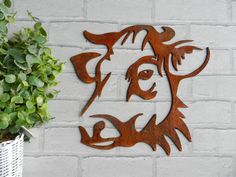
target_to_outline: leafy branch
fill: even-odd
[[[25,28],[15,33],[10,39],[8,36],[8,25],[15,22],[15,13],[10,13],[9,9],[11,6],[11,0],[4,0],[4,2],[0,4],[0,138],[6,135],[15,134],[19,132],[22,126],[30,128],[49,121],[51,117],[48,112],[48,100],[54,98],[58,91],[51,89],[58,84],[56,78],[62,71],[63,63],[59,62],[58,59],[53,56],[51,50],[47,45],[47,33],[38,18],[33,16],[31,12],[28,12],[28,16],[34,23],[33,27],[29,28]]]

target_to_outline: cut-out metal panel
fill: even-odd
[[[178,135],[176,132],[177,129],[185,136],[188,141],[191,141],[191,135],[186,125],[183,120],[184,116],[178,109],[187,107],[178,97],[177,95],[180,82],[184,79],[193,77],[200,73],[206,66],[210,58],[210,51],[207,47],[205,51],[206,55],[204,61],[198,68],[190,73],[180,75],[172,73],[170,68],[174,68],[174,70],[178,71],[178,65],[181,65],[183,60],[185,59],[185,54],[190,54],[195,50],[203,50],[198,47],[191,45],[184,46],[185,43],[192,42],[192,40],[183,40],[168,44],[164,43],[171,40],[176,35],[173,29],[169,27],[162,27],[163,31],[159,32],[153,27],[149,25],[138,25],[128,27],[118,32],[113,32],[102,34],[94,34],[84,31],[85,38],[93,44],[106,46],[107,50],[105,55],[95,52],[90,52],[82,53],[72,57],[71,61],[75,69],[77,75],[80,80],[87,84],[95,84],[95,89],[92,95],[82,110],[80,115],[83,115],[89,108],[96,98],[102,95],[103,88],[104,88],[112,73],[111,72],[102,77],[101,67],[104,61],[106,60],[110,61],[113,53],[113,47],[119,39],[122,39],[121,45],[125,44],[126,41],[130,35],[134,44],[138,32],[145,31],[147,32],[142,42],[141,50],[144,50],[147,43],[152,47],[153,55],[144,56],[138,59],[127,69],[126,75],[126,79],[129,84],[127,91],[127,100],[128,102],[133,94],[145,100],[152,100],[156,95],[156,82],[147,90],[142,89],[139,84],[140,80],[149,80],[153,74],[153,71],[149,69],[139,71],[140,66],[147,64],[154,65],[161,77],[165,74],[167,76],[171,92],[171,108],[164,120],[157,124],[156,121],[156,113],[152,116],[147,124],[140,132],[135,129],[135,121],[143,113],[138,113],[126,122],[122,122],[117,118],[111,115],[103,114],[92,115],[91,117],[109,120],[118,131],[120,135],[116,137],[105,138],[101,137],[101,132],[105,127],[105,121],[100,121],[94,125],[92,138],[89,136],[85,128],[81,126],[79,128],[82,136],[81,141],[84,144],[97,149],[110,149],[118,146],[129,147],[141,142],[148,144],[153,150],[156,150],[156,144],[160,145],[169,156],[170,152],[170,146],[165,137],[169,137],[174,143],[178,150],[182,151],[181,143]],[[95,75],[91,76],[86,67],[89,62],[97,57],[101,57],[98,62],[95,68]],[[105,142],[110,142],[110,145],[98,145]]]

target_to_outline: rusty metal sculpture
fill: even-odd
[[[148,80],[153,74],[152,70],[137,71],[142,64],[151,64],[155,66],[160,76],[163,76],[162,69],[163,68],[168,80],[170,87],[172,100],[171,104],[171,108],[165,119],[158,124],[156,124],[156,115],[154,114],[146,125],[140,132],[135,129],[135,121],[142,114],[140,113],[134,116],[126,122],[122,122],[118,119],[110,115],[102,114],[93,115],[92,118],[101,118],[110,121],[120,134],[118,137],[104,138],[101,137],[101,132],[105,127],[104,121],[100,121],[93,126],[93,137],[89,136],[85,128],[81,126],[79,128],[82,136],[81,141],[84,144],[97,149],[110,149],[118,146],[129,147],[141,142],[148,144],[154,150],[156,150],[156,144],[160,145],[169,156],[170,152],[170,146],[165,137],[165,136],[169,137],[180,151],[182,150],[181,143],[178,135],[176,132],[176,128],[185,136],[188,141],[191,141],[191,135],[186,125],[183,120],[184,116],[178,109],[187,107],[177,96],[178,87],[181,80],[195,76],[201,72],[208,63],[210,56],[210,52],[208,48],[206,48],[206,56],[204,61],[201,66],[189,74],[183,75],[177,75],[171,72],[170,67],[171,64],[176,71],[178,70],[178,65],[181,65],[186,53],[188,54],[193,52],[193,50],[203,50],[194,46],[185,46],[177,47],[178,45],[193,41],[191,40],[183,40],[170,44],[164,44],[164,42],[171,40],[175,35],[174,30],[169,27],[162,27],[163,32],[158,32],[154,27],[147,25],[138,25],[128,27],[119,32],[113,32],[97,35],[85,31],[84,35],[87,40],[98,45],[105,45],[107,48],[107,52],[99,61],[95,69],[95,77],[90,76],[86,68],[87,63],[94,58],[101,56],[101,54],[94,52],[89,52],[76,55],[70,59],[73,64],[78,77],[82,81],[88,84],[95,83],[96,87],[91,97],[83,109],[81,115],[86,111],[95,99],[96,97],[101,96],[103,88],[110,77],[111,73],[109,73],[102,79],[101,66],[104,60],[111,60],[110,57],[113,53],[113,46],[120,38],[124,37],[121,44],[122,46],[131,34],[133,34],[132,42],[134,43],[137,35],[140,31],[146,31],[147,33],[142,42],[141,51],[145,48],[146,44],[149,43],[152,48],[154,55],[152,56],[144,56],[139,59],[129,67],[126,73],[126,78],[130,83],[127,92],[127,102],[132,95],[136,95],[146,100],[150,100],[156,96],[157,91],[154,91],[156,84],[154,83],[150,89],[146,90],[141,89],[138,82],[140,80]],[[108,145],[97,145],[101,143],[105,142],[112,142]]]

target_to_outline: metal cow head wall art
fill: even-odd
[[[96,52],[91,52],[81,53],[72,57],[71,60],[77,75],[80,80],[87,84],[95,84],[95,89],[92,95],[82,110],[80,115],[83,115],[89,108],[96,98],[101,96],[104,88],[112,73],[107,73],[104,78],[101,71],[101,66],[105,60],[111,61],[111,55],[114,55],[113,48],[118,40],[122,39],[121,45],[125,44],[130,35],[132,39],[133,44],[138,33],[142,31],[146,31],[146,34],[142,42],[141,50],[144,50],[147,43],[150,45],[153,51],[153,55],[144,56],[138,59],[131,65],[129,67],[126,73],[126,79],[129,83],[126,100],[129,101],[132,95],[136,95],[145,100],[151,100],[156,96],[157,92],[155,89],[156,85],[155,83],[147,90],[142,89],[139,84],[140,80],[149,80],[153,74],[152,70],[147,70],[139,71],[140,66],[146,64],[152,64],[157,70],[159,75],[162,77],[164,72],[167,77],[171,93],[171,107],[169,112],[165,118],[160,123],[156,123],[156,114],[153,115],[141,131],[136,130],[135,125],[136,119],[143,114],[139,112],[127,121],[123,122],[111,115],[105,114],[96,114],[89,117],[98,118],[110,121],[114,127],[118,130],[120,136],[104,138],[100,135],[105,126],[105,121],[100,121],[95,124],[93,128],[93,135],[90,136],[84,127],[80,126],[79,128],[81,135],[81,142],[88,146],[99,149],[109,149],[120,146],[125,147],[130,147],[141,142],[148,144],[155,151],[157,145],[161,146],[168,156],[170,153],[171,149],[166,137],[170,138],[178,149],[180,152],[182,149],[181,142],[176,130],[178,130],[185,136],[188,141],[191,141],[191,136],[187,126],[186,125],[183,120],[184,116],[178,109],[187,107],[178,97],[177,93],[180,82],[184,79],[193,77],[200,73],[208,63],[210,56],[209,48],[206,48],[205,52],[206,54],[203,63],[195,70],[188,74],[178,75],[173,73],[170,68],[174,68],[174,70],[178,71],[178,65],[181,65],[182,61],[185,57],[185,54],[190,54],[195,50],[203,50],[199,48],[191,45],[183,46],[184,43],[192,42],[192,40],[182,40],[169,44],[164,43],[170,40],[176,35],[173,29],[169,27],[162,27],[163,31],[161,32],[157,31],[153,26],[147,25],[134,25],[126,28],[118,32],[113,32],[102,34],[93,34],[87,31],[84,31],[84,37],[90,42],[97,45],[102,45],[106,46],[107,50],[104,56]],[[101,57],[98,62],[95,68],[95,72],[94,77],[90,75],[86,67],[88,63],[97,57]],[[109,142],[111,144],[101,145],[101,143]]]

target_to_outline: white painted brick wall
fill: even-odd
[[[88,157],[90,158],[86,158],[82,159],[82,175],[85,177],[98,176],[109,177],[113,176],[114,177],[121,177],[119,176],[128,177],[144,177],[142,176],[148,177],[152,177],[152,170],[153,172],[152,165],[153,161],[151,157],[138,157],[134,158],[124,157],[111,157],[107,158],[103,157]]]
[[[230,0],[99,0],[14,0],[14,9],[18,11],[17,24],[10,28],[11,33],[25,25],[31,25],[24,11],[29,10],[42,19],[44,25],[49,33],[49,43],[55,55],[66,63],[66,68],[60,78],[61,83],[57,88],[62,91],[57,98],[49,103],[51,115],[57,118],[44,127],[32,130],[36,137],[29,143],[25,143],[24,177],[152,177],[236,177],[236,171],[236,88],[236,0]],[[84,105],[94,89],[94,84],[86,85],[77,79],[69,58],[74,55],[84,51],[98,51],[104,53],[104,47],[94,45],[85,40],[81,31],[86,30],[96,33],[102,33],[119,30],[127,26],[141,23],[154,25],[158,30],[162,26],[169,26],[175,29],[176,33],[175,40],[188,39],[193,39],[195,45],[202,47],[210,46],[211,52],[211,60],[203,72],[197,77],[183,81],[180,86],[179,95],[190,108],[181,110],[186,116],[186,122],[192,135],[193,142],[191,144],[179,133],[184,150],[180,153],[169,139],[172,149],[172,154],[168,158],[159,147],[155,153],[147,145],[138,144],[131,148],[120,148],[104,151],[89,148],[80,143],[79,125],[85,125],[91,134],[91,128],[96,120],[87,118],[89,115],[99,113],[110,113],[125,121],[140,110],[145,114],[138,120],[136,125],[139,129],[144,126],[153,113],[158,113],[158,123],[164,117],[169,108],[170,96],[167,79],[158,77],[158,97],[150,101],[141,102],[142,100],[134,96],[128,104],[124,102],[128,85],[124,78],[127,67],[139,56],[147,55],[150,51],[150,47],[141,53],[139,49],[144,33],[138,35],[137,44],[131,44],[130,40],[122,47],[117,45],[111,62],[106,62],[103,67],[103,74],[112,71],[111,79],[105,87],[101,98],[95,102],[83,117],[79,117],[79,112]],[[180,69],[180,73],[189,72],[201,64],[203,55],[196,53],[186,59]],[[109,128],[102,134],[105,136],[118,135],[109,122]],[[94,66],[88,65],[89,73],[94,73]],[[148,87],[151,82],[142,82],[141,87]]]

